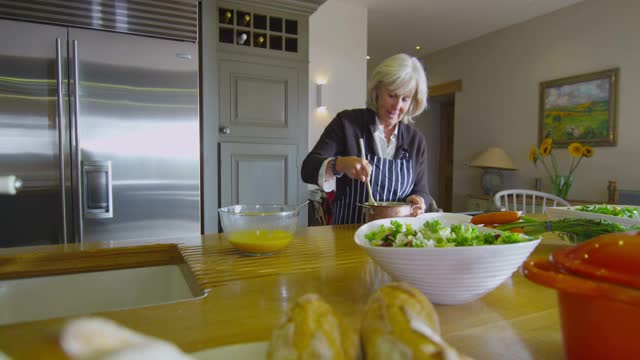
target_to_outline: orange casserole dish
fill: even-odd
[[[536,259],[526,261],[523,266],[523,273],[528,279],[537,283],[557,290],[563,338],[566,357],[570,359],[640,359],[640,234],[635,232],[602,235],[584,242],[577,246],[564,248],[554,252],[549,259]]]

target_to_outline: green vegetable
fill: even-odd
[[[506,232],[498,239],[503,244],[508,244],[522,242],[521,237],[521,236],[516,233]]]
[[[440,221],[438,220],[434,220],[432,221],[428,221],[423,224],[423,227],[429,231],[427,232],[433,233],[437,233],[442,229],[444,228]]]
[[[586,205],[575,208],[576,211],[595,213],[614,216],[621,217],[632,218],[632,219],[640,217],[639,213],[637,208],[631,207],[622,207],[607,205]]]
[[[391,227],[392,229],[391,234],[394,238],[403,231],[403,224],[395,220],[392,220],[391,223]]]
[[[365,234],[365,238],[369,241],[372,246],[393,247],[413,247],[417,248],[430,247],[448,247],[475,246],[499,244],[508,244],[533,240],[533,238],[513,233],[480,232],[477,227],[470,224],[456,224],[449,226],[443,226],[439,220],[427,221],[417,230],[410,224],[405,224],[403,230],[403,224],[394,220],[387,226],[382,225],[377,229]]]
[[[378,229],[365,234],[365,238],[370,241],[378,240],[382,240],[389,232],[385,226],[384,225],[380,225]]]
[[[495,229],[506,231],[516,227],[522,228],[525,234],[529,236],[538,236],[546,232],[553,232],[562,239],[574,243],[578,243],[600,235],[616,232],[621,232],[633,230],[640,230],[640,227],[636,226],[626,227],[619,224],[604,220],[594,219],[574,219],[570,218],[548,221],[527,219],[524,221],[501,225]]]

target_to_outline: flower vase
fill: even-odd
[[[552,194],[553,194],[566,200],[570,189],[572,184],[572,180],[573,180],[571,176],[551,176],[552,188]]]

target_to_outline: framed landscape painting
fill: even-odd
[[[617,141],[617,88],[619,68],[548,81],[540,83],[540,98],[539,143],[545,138],[552,138],[553,144],[561,146],[576,142],[593,146],[615,146]]]

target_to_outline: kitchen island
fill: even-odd
[[[190,269],[198,286],[207,292],[206,296],[172,303],[98,313],[137,331],[173,342],[188,353],[225,345],[268,340],[274,327],[294,300],[309,292],[318,293],[343,314],[353,326],[357,328],[368,297],[378,288],[391,280],[352,240],[357,225],[332,226],[299,228],[291,244],[279,254],[265,257],[248,257],[234,250],[220,233],[185,239],[168,239],[152,244],[120,242],[51,246],[0,250],[0,278],[8,278],[164,264],[184,264]],[[443,336],[452,346],[477,359],[555,359],[564,357],[555,292],[530,282],[517,272],[493,292],[472,303],[453,306],[437,305]],[[69,317],[0,326],[0,350],[15,359],[66,359],[56,340],[60,329]],[[560,245],[545,238],[531,256],[546,256]]]

